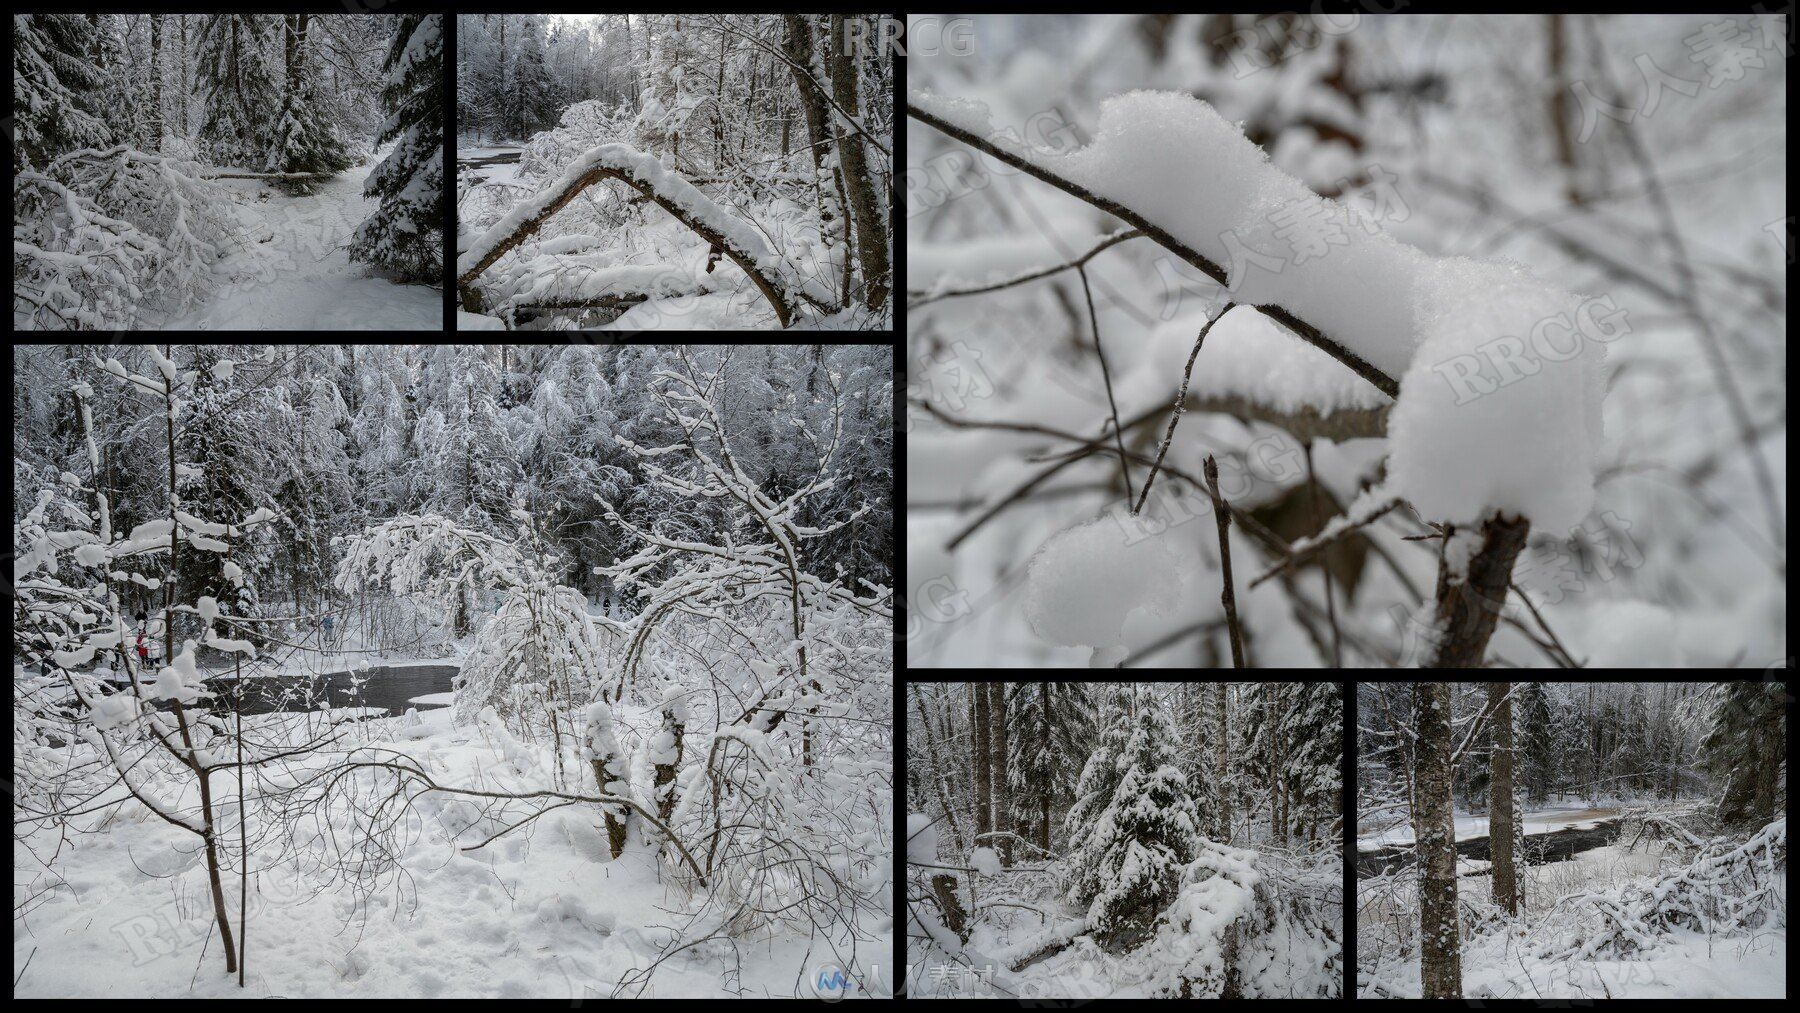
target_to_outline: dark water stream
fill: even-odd
[[[1613,843],[1619,835],[1620,819],[1615,818],[1598,821],[1592,829],[1571,828],[1526,836],[1523,842],[1523,850],[1528,866],[1568,860],[1581,852]],[[1388,848],[1375,851],[1359,852],[1357,858],[1358,876],[1371,877],[1385,872],[1409,868],[1415,863],[1410,848]],[[1457,841],[1456,849],[1460,857],[1484,861],[1489,860],[1489,839],[1485,836]]]
[[[394,667],[373,666],[361,673],[340,672],[309,676],[286,676],[251,678],[242,680],[243,714],[256,714],[321,710],[326,708],[357,707],[375,708],[397,716],[414,707],[422,711],[447,705],[412,703],[412,698],[450,691],[459,666],[453,664]],[[216,694],[212,709],[230,711],[238,690],[238,681],[228,677],[207,680],[207,687]]]

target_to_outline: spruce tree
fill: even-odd
[[[308,30],[312,14],[289,14],[285,24],[285,81],[281,109],[278,114],[265,165],[265,171],[285,173],[338,173],[353,164],[343,142],[321,109],[312,88],[313,75],[308,68]],[[309,192],[322,184],[322,179],[283,180],[279,185],[293,193]]]
[[[1112,802],[1115,791],[1123,777],[1126,752],[1131,737],[1129,703],[1119,699],[1120,691],[1113,688],[1099,704],[1103,729],[1099,742],[1085,763],[1075,789],[1073,802],[1064,820],[1065,851],[1070,857],[1070,881],[1068,896],[1071,902],[1086,908],[1098,891],[1098,870],[1094,854],[1089,852],[1088,846],[1100,818]]]
[[[1342,703],[1339,685],[1330,682],[1280,683],[1279,690],[1286,699],[1281,726],[1285,757],[1281,776],[1286,782],[1291,830],[1312,840],[1340,814],[1340,760],[1342,753]]]
[[[198,63],[200,92],[207,106],[199,135],[207,157],[219,165],[255,168],[265,163],[269,145],[270,113],[281,106],[277,81],[270,64],[272,15],[254,14],[206,15],[200,31]]]
[[[1054,812],[1067,808],[1072,797],[1070,788],[1081,774],[1087,749],[1086,687],[1082,684],[1038,681],[1010,684],[1007,708],[1010,727],[1007,762],[1011,809],[1020,835],[1046,852],[1053,851]]]
[[[1115,952],[1130,949],[1147,938],[1156,919],[1175,898],[1183,868],[1194,860],[1198,821],[1186,784],[1177,768],[1174,736],[1165,707],[1140,690],[1124,757],[1124,769],[1110,805],[1101,814],[1084,848],[1098,889],[1088,907],[1088,925],[1104,947]]]
[[[390,273],[396,280],[427,283],[439,280],[442,271],[443,223],[447,208],[443,180],[443,46],[440,15],[399,14],[397,30],[386,57],[383,103],[388,115],[377,143],[395,142],[391,151],[366,180],[365,193],[379,202],[378,211],[358,228],[348,255]]]
[[[113,133],[101,114],[106,75],[88,58],[96,42],[94,25],[79,14],[14,14],[14,169],[30,166],[40,168],[59,155],[85,147],[100,147],[112,143]]]
[[[1515,708],[1521,733],[1518,744],[1520,776],[1529,804],[1536,806],[1544,804],[1553,777],[1554,761],[1553,738],[1554,728],[1547,695],[1541,682],[1528,682],[1521,685],[1519,705]]]
[[[1785,757],[1784,711],[1786,695],[1784,682],[1743,681],[1722,683],[1713,688],[1707,734],[1702,743],[1702,759],[1723,787],[1718,809],[1720,822],[1726,826],[1760,825],[1773,820],[1785,806],[1779,792],[1780,768]]]

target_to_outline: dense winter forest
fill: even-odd
[[[176,329],[441,329],[442,248],[443,41],[440,15],[330,15],[290,14],[14,14],[15,328],[37,330]]]
[[[874,14],[687,14],[458,15],[458,274],[465,328],[756,329],[886,329],[891,323],[893,19]]]
[[[15,348],[15,922],[16,995],[487,997],[809,996],[886,988],[892,942],[892,351],[880,345],[755,347],[47,346]]]
[[[907,694],[907,996],[1072,999],[1136,996],[1200,998],[1337,997],[1343,992],[1342,693],[1337,683],[1147,684],[1043,682],[908,683]]]
[[[914,16],[909,20],[906,295],[909,348],[908,594],[918,617],[907,660],[915,666],[1115,665],[1400,667],[1761,666],[1785,658],[1786,274],[1792,261],[1785,153],[1789,14],[1761,15],[1231,15]]]
[[[1359,998],[1420,997],[1488,999],[1711,998],[1784,997],[1786,957],[1786,709],[1792,701],[1782,680],[1719,683],[1465,683],[1359,684],[1357,707],[1358,812],[1357,993]]]

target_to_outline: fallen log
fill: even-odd
[[[793,312],[784,286],[763,265],[775,257],[759,235],[746,224],[730,216],[687,181],[663,168],[657,160],[623,144],[603,144],[577,159],[555,185],[518,206],[472,243],[459,259],[458,286],[463,289],[465,308],[480,302],[468,286],[497,260],[536,232],[587,187],[607,179],[625,183],[655,203],[712,246],[719,248],[743,270],[771,305],[782,328],[789,326]]]

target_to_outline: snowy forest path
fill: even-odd
[[[379,162],[379,152],[367,162],[328,179],[314,193],[293,197],[257,181],[229,181],[242,229],[236,247],[216,267],[226,282],[202,305],[163,325],[168,329],[222,330],[233,329],[438,329],[443,321],[440,291],[428,286],[394,284],[349,261],[347,250],[357,228],[375,209],[363,193],[365,180]]]

